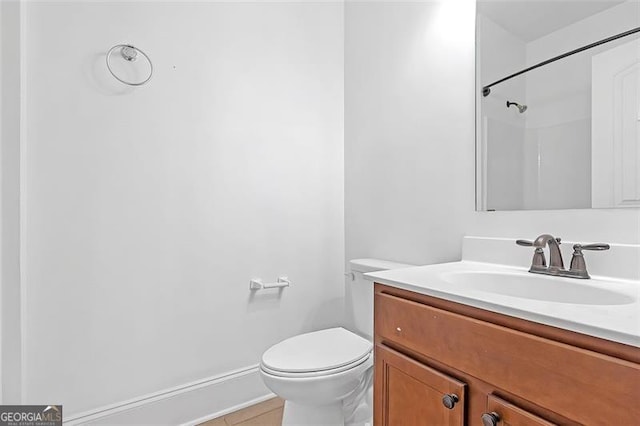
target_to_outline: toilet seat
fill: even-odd
[[[328,376],[346,371],[357,367],[372,358],[372,351],[367,354],[361,359],[353,363],[339,367],[334,369],[318,371],[300,372],[289,372],[270,369],[262,364],[260,367],[263,372],[275,376],[287,378],[300,378],[321,377]]]
[[[371,342],[341,327],[337,327],[299,335],[289,338],[273,346],[262,355],[261,368],[267,374],[284,377],[313,377],[331,375],[354,368],[368,360],[372,355],[373,346]]]

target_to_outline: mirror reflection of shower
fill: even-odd
[[[476,52],[477,144],[476,206],[478,210],[538,210],[640,207],[640,184],[632,185],[640,174],[640,158],[624,154],[623,146],[630,147],[628,152],[635,152],[640,145],[639,111],[640,105],[640,1],[528,0],[476,0],[477,24]]]
[[[516,106],[520,113],[524,113],[527,109],[528,108],[527,105],[519,104],[515,102],[507,101],[506,104],[507,108],[511,107],[512,106]]]

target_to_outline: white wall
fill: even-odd
[[[432,263],[460,259],[461,235],[469,235],[529,238],[548,232],[571,241],[603,241],[640,244],[640,209],[476,212],[474,208],[474,43],[474,2],[458,2],[398,3],[346,3],[346,121],[345,125],[346,233],[347,258],[372,256],[416,263]],[[449,4],[454,4],[458,11],[456,24],[451,26],[458,34],[454,45],[442,37],[439,32],[450,25],[447,15],[439,12]]]
[[[461,239],[474,201],[474,72],[474,8],[461,8],[454,2],[346,2],[345,16],[345,172],[346,248],[347,258],[372,257],[415,263],[440,262],[460,256]]]
[[[343,290],[343,6],[338,3],[274,3],[76,2],[28,2],[26,8],[26,122],[25,219],[26,311],[26,402],[33,403],[64,403],[65,416],[256,364],[265,348],[288,336],[341,322]],[[133,90],[118,83],[105,71],[104,53],[116,43],[134,43],[147,52],[154,62],[155,74],[149,85]],[[281,293],[266,292],[250,295],[247,283],[252,276],[274,281],[278,275],[288,275],[293,285]]]
[[[0,182],[0,326],[1,353],[0,358],[1,400],[3,404],[14,404],[20,402],[21,392],[21,373],[20,280],[19,249],[20,239],[20,101],[20,4],[16,1],[0,1]]]

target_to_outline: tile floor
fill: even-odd
[[[280,398],[274,398],[269,400],[203,423],[198,426],[281,426],[283,411],[284,400]]]

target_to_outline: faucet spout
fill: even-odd
[[[562,256],[559,245],[559,240],[549,234],[542,234],[533,242],[533,246],[537,248],[545,248],[547,245],[549,248],[549,269],[564,269],[564,266]]]

